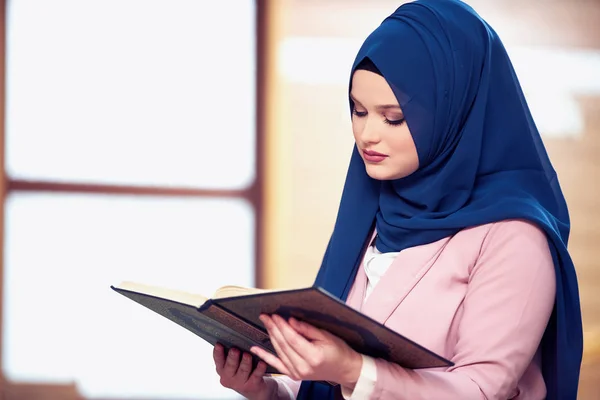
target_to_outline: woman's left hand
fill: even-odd
[[[354,388],[359,376],[362,365],[362,356],[351,348],[341,339],[328,332],[292,318],[288,322],[278,315],[261,315],[260,318],[267,330],[274,348],[278,352],[276,356],[257,347],[253,347],[251,351],[267,363],[289,377],[296,380],[313,380],[334,382],[348,388]]]

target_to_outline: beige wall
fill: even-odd
[[[273,3],[271,18],[274,23],[272,78],[270,90],[270,123],[268,132],[270,165],[268,204],[266,284],[271,287],[298,287],[312,284],[333,225],[352,144],[345,80],[348,72],[342,68],[340,81],[327,84],[298,82],[284,74],[286,60],[281,60],[281,46],[290,38],[336,38],[359,43],[381,20],[399,5],[399,1],[309,0],[282,0]],[[586,352],[582,376],[581,399],[595,399],[600,389],[600,297],[596,295],[600,290],[600,271],[597,267],[600,256],[600,216],[597,189],[600,173],[600,96],[577,97],[583,117],[584,127],[581,136],[573,138],[544,138],[558,174],[570,207],[572,219],[572,232],[570,247],[579,275],[586,337]],[[494,25],[507,45],[554,46],[569,49],[588,49],[600,51],[600,3],[591,1],[536,1],[524,2],[511,0],[500,2],[479,0],[468,2]]]

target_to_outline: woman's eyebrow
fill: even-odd
[[[400,106],[395,104],[387,104],[385,105],[380,105],[376,106],[376,108],[381,109],[394,109],[401,110]]]
[[[397,104],[385,104],[381,105],[377,105],[376,108],[382,110],[396,109],[401,111],[401,107]],[[350,93],[350,98],[354,103],[363,104],[359,101]]]
[[[356,101],[356,98],[351,94],[353,93],[350,93],[350,97],[353,102],[361,104],[360,103],[357,99]]]

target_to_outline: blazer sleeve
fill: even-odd
[[[471,272],[463,305],[463,315],[458,327],[458,338],[452,359],[455,365],[446,371],[426,370],[410,370],[380,359],[376,359],[377,379],[369,399],[462,399],[505,400],[509,398],[537,351],[555,303],[556,281],[554,265],[545,234],[535,226],[520,220],[494,224],[484,240],[478,259]]]

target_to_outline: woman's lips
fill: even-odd
[[[378,163],[382,161],[386,158],[387,158],[387,155],[370,150],[363,150],[363,156],[366,161],[373,163]]]

